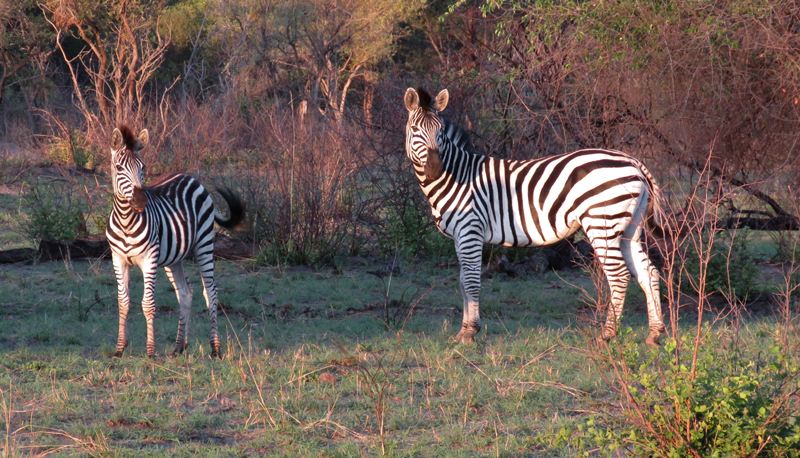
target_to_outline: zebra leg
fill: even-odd
[[[154,291],[157,269],[156,265],[154,261],[146,261],[141,267],[143,273],[144,283],[144,291],[142,303],[142,307],[146,322],[147,332],[147,341],[146,345],[148,357],[153,358],[156,356],[156,347],[154,333],[154,318],[155,314]]]
[[[461,229],[466,235],[457,239],[455,243],[460,267],[460,284],[463,301],[463,307],[462,328],[455,337],[456,341],[463,344],[474,342],[474,337],[481,329],[479,310],[480,278],[481,271],[482,239],[469,231]]]
[[[646,296],[648,314],[649,334],[644,343],[651,346],[658,346],[660,336],[666,331],[661,316],[661,307],[659,287],[659,273],[650,261],[646,251],[639,239],[639,230],[632,240],[622,240],[622,251],[629,269]]]
[[[214,263],[212,251],[214,246],[212,244],[206,253],[195,253],[195,260],[200,271],[204,287],[204,295],[207,304],[211,330],[211,358],[216,357],[221,358],[221,354],[220,349],[221,345],[218,333],[217,317],[218,301],[216,284],[214,280]]]
[[[626,292],[630,277],[630,273],[621,253],[619,238],[610,240],[597,238],[591,241],[594,249],[596,258],[602,267],[610,288],[610,303],[606,321],[598,340],[608,341],[616,335],[619,321],[623,310]]]
[[[127,318],[130,306],[129,285],[129,267],[126,261],[120,256],[114,253],[112,257],[116,277],[118,285],[119,328],[118,329],[118,337],[116,350],[112,357],[121,357],[128,344],[127,335]]]
[[[178,262],[172,266],[165,268],[167,275],[175,290],[180,306],[180,314],[177,335],[173,355],[181,354],[188,347],[188,330],[190,318],[192,301],[192,290],[188,283],[184,272],[182,263]]]

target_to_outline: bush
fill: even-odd
[[[250,228],[247,239],[263,248],[259,260],[264,263],[317,264],[331,263],[338,256],[361,249],[363,245],[359,231],[361,227],[360,218],[369,204],[369,194],[362,192],[358,175],[359,169],[352,157],[354,153],[351,146],[341,141],[340,134],[335,127],[310,119],[306,125],[298,125],[291,114],[275,109],[264,114],[256,130],[262,138],[263,149],[243,151],[232,165],[235,173],[225,172],[224,186],[239,190],[247,206]]]
[[[49,146],[49,154],[51,158],[55,163],[65,165],[74,165],[80,169],[94,169],[98,162],[98,155],[95,150],[88,142],[83,132],[76,130],[72,130],[66,132],[66,138],[57,138],[52,141]]]
[[[26,183],[22,198],[22,206],[21,231],[36,242],[43,240],[68,241],[91,235],[104,233],[110,211],[110,202],[104,192],[90,192],[89,188],[73,181],[51,178],[37,178]]]
[[[794,394],[800,386],[797,378],[800,373],[795,355],[776,345],[765,355],[754,357],[736,349],[727,349],[719,342],[708,340],[700,349],[693,369],[693,353],[678,351],[678,342],[669,339],[663,349],[650,351],[642,363],[629,329],[627,336],[620,339],[620,353],[611,356],[625,359],[624,382],[616,385],[623,396],[622,410],[610,409],[573,426],[562,429],[557,440],[559,444],[569,444],[588,456],[591,449],[598,447],[606,456],[704,457],[800,457],[800,425],[797,421],[798,402]],[[691,348],[695,334],[683,335],[681,344],[685,348]]]
[[[417,188],[413,197],[406,193],[396,193],[395,198],[388,201],[382,216],[382,224],[385,232],[380,237],[380,243],[381,251],[385,254],[393,254],[395,250],[404,258],[415,258],[419,256],[437,258],[444,256],[455,256],[455,249],[453,241],[438,230],[430,213],[430,206],[422,193]]]
[[[755,261],[748,251],[746,230],[739,235],[732,235],[728,232],[722,232],[716,236],[711,246],[705,274],[705,293],[718,293],[744,300],[748,298],[754,287],[758,272]],[[700,258],[703,253],[699,253],[694,245],[690,244],[686,254],[683,272],[682,288],[687,292],[696,292],[700,279],[701,267],[703,263]]]

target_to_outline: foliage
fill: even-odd
[[[35,0],[23,0],[9,1],[0,1],[0,104],[4,102],[5,90],[13,84],[22,84],[36,74],[52,51],[52,33],[49,26],[43,18]]]
[[[560,443],[570,443],[588,456],[588,451],[598,446],[605,455],[650,456],[675,458],[687,456],[704,457],[779,457],[800,456],[800,425],[797,421],[797,402],[793,395],[800,386],[797,381],[800,370],[795,354],[777,345],[772,347],[767,354],[754,356],[747,351],[723,346],[715,340],[708,340],[693,365],[692,353],[679,351],[675,341],[668,341],[663,350],[652,350],[642,357],[627,337],[620,339],[620,350],[613,357],[625,358],[627,382],[623,412],[606,411],[560,430]],[[684,347],[690,347],[695,335],[688,333],[680,337]]]
[[[67,179],[42,177],[27,181],[23,189],[20,225],[20,230],[36,242],[44,240],[69,241],[92,234],[104,233],[110,211],[110,201],[105,193],[96,189],[90,190],[89,186]]]
[[[49,156],[55,163],[65,165],[73,165],[80,169],[93,169],[97,164],[99,157],[95,149],[87,140],[82,131],[77,130],[67,131],[67,139],[57,138],[51,142],[49,150]]]
[[[701,259],[695,246],[690,243],[685,255],[685,261],[682,265],[682,274],[684,278],[680,286],[687,292],[698,292],[697,287],[700,281],[701,263],[705,263],[704,270],[704,291],[708,293],[719,293],[744,300],[748,298],[753,289],[758,272],[755,261],[748,251],[747,234],[746,230],[733,235],[728,232],[722,232],[715,236],[707,254],[708,259]]]
[[[74,194],[72,188],[69,184],[61,182],[46,183],[41,180],[28,183],[23,196],[25,218],[22,229],[35,241],[48,240],[70,241],[86,234],[86,220],[82,209],[86,206],[79,195]]]
[[[148,83],[162,63],[169,41],[169,35],[162,35],[158,27],[163,8],[163,2],[152,0],[122,0],[115,2],[95,0],[46,1],[40,6],[56,32],[56,44],[69,72],[77,107],[81,112],[88,126],[91,139],[97,142],[98,148],[106,139],[106,130],[123,122],[135,124],[141,123],[145,111],[139,109],[146,104]],[[77,40],[80,44],[77,50],[70,47],[70,39]],[[90,87],[83,81],[87,75]]]
[[[358,170],[350,146],[340,143],[339,133],[335,127],[312,120],[302,126],[290,113],[277,109],[261,112],[260,133],[265,148],[240,159],[257,166],[228,180],[226,186],[240,190],[250,212],[251,229],[247,237],[262,248],[260,260],[269,264],[329,264],[338,256],[362,249],[361,235],[357,230],[360,217],[369,206],[369,194],[362,193],[357,174]]]
[[[381,237],[382,252],[391,253],[393,249],[397,249],[403,257],[410,259],[421,257],[436,259],[444,255],[455,256],[455,248],[452,240],[441,233],[435,225],[429,211],[429,204],[419,192],[420,199],[413,198],[411,203],[400,200],[389,201],[382,219],[385,227],[385,236]],[[403,195],[398,193],[397,198]]]
[[[309,103],[309,111],[319,110],[334,119],[341,121],[352,84],[359,80],[369,89],[376,78],[375,74],[376,66],[390,58],[394,52],[394,41],[401,29],[399,25],[417,13],[425,3],[421,1],[399,2],[388,0],[309,1],[305,0],[282,0],[275,2],[263,3],[240,0],[219,2],[212,18],[211,45],[224,48],[225,61],[220,64],[237,68],[237,74],[224,75],[237,82],[244,94],[259,97],[270,95],[273,90],[290,91]],[[369,94],[366,94],[365,108],[369,109]],[[274,87],[263,87],[271,82]]]

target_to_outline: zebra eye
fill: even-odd
[[[118,172],[122,172],[123,170],[123,166],[120,164],[116,164],[116,169]]]

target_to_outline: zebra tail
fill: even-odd
[[[643,171],[646,178],[650,193],[650,197],[647,208],[646,224],[648,228],[654,236],[662,238],[666,236],[669,231],[664,216],[664,206],[662,193],[654,178],[644,166],[640,165],[642,171]]]
[[[228,205],[230,210],[230,216],[227,220],[222,218],[215,210],[215,222],[220,226],[227,229],[234,229],[244,220],[245,212],[245,208],[244,204],[238,196],[233,191],[228,188],[221,189],[217,187],[217,192],[221,195]]]

